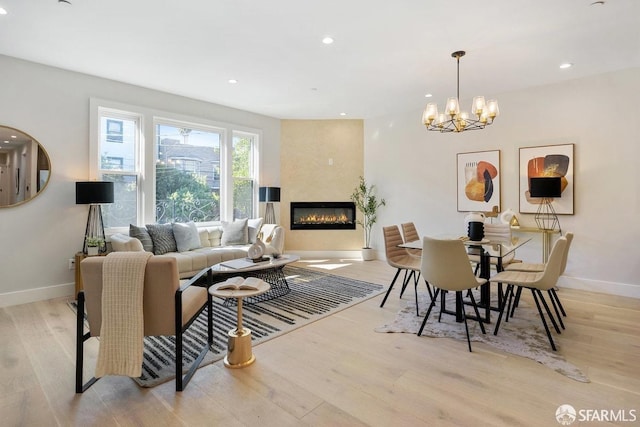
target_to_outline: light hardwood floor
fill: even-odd
[[[640,419],[640,300],[562,289],[559,294],[568,313],[565,331],[556,339],[561,353],[589,376],[591,383],[576,382],[528,359],[513,356],[481,343],[473,343],[474,353],[468,353],[466,343],[449,339],[420,337],[410,334],[376,334],[373,329],[392,320],[400,306],[414,297],[411,289],[400,300],[395,290],[383,309],[379,307],[382,295],[255,347],[256,363],[246,369],[230,370],[220,362],[199,369],[184,393],[175,393],[173,381],[150,389],[139,388],[130,378],[104,377],[82,395],[74,394],[75,318],[64,298],[0,309],[0,425],[7,426],[181,426],[287,426],[310,425],[333,426],[518,426],[556,426],[555,412],[559,405],[567,403],[578,409],[635,410]],[[306,260],[301,265],[322,265],[332,273],[387,285],[395,272],[384,261]],[[95,352],[95,346],[88,346],[88,353]]]

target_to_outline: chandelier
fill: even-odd
[[[459,105],[459,66],[460,58],[465,55],[465,51],[456,51],[450,55],[457,60],[457,96],[448,98],[444,113],[438,113],[438,108],[436,103],[428,103],[423,114],[422,120],[428,131],[449,132],[462,132],[468,130],[472,130],[483,129],[487,126],[492,124],[494,120],[499,114],[498,104],[497,100],[490,100],[486,102],[484,96],[477,96],[473,98],[471,112],[471,116],[465,111],[461,112]]]

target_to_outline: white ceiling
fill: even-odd
[[[468,51],[461,61],[461,98],[465,100],[479,94],[491,99],[504,92],[632,67],[640,67],[640,0],[606,0],[605,5],[591,6],[592,0],[323,0],[72,0],[70,5],[53,0],[0,0],[8,14],[0,17],[0,53],[6,55],[147,87],[279,118],[340,118],[339,113],[346,112],[345,118],[370,118],[394,112],[421,109],[426,104],[425,93],[430,92],[441,106],[456,91],[455,60],[449,55],[456,50]],[[325,46],[320,40],[330,34],[336,42]],[[576,65],[563,71],[558,64],[567,61]],[[237,85],[228,84],[228,79],[238,79]]]

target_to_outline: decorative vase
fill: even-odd
[[[374,260],[375,258],[375,250],[372,248],[362,248],[362,257],[363,261],[367,261]]]
[[[88,246],[87,249],[87,255],[90,256],[97,256],[99,251],[99,247],[95,246]]]
[[[264,244],[261,240],[258,239],[255,243],[250,246],[248,250],[248,255],[252,260],[256,260],[260,259],[264,255],[265,249],[266,248]]]

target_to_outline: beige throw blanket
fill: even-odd
[[[153,254],[146,252],[115,252],[107,255],[103,267],[102,314],[101,336],[95,375],[97,378],[107,375],[123,375],[133,377],[140,377],[143,357],[143,342],[144,334],[143,303],[144,278],[147,261]]]

